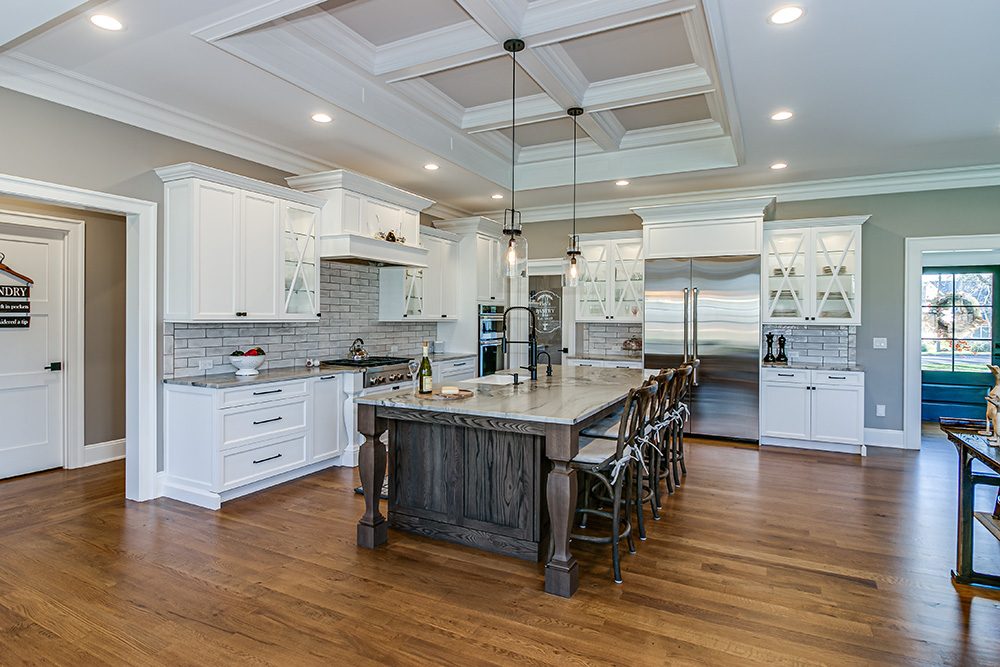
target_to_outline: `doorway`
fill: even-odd
[[[561,365],[564,346],[563,341],[563,289],[561,276],[545,275],[529,275],[528,286],[528,305],[536,311],[536,332],[539,352],[544,351],[550,354],[552,365]]]
[[[66,259],[66,231],[23,225],[0,219],[0,379],[0,479],[60,467],[65,464],[65,386],[62,365],[65,361],[66,319],[65,315]]]

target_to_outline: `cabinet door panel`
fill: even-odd
[[[457,244],[449,241],[443,241],[441,249],[440,278],[440,314],[442,318],[452,319],[457,317],[457,307],[458,299],[457,294],[458,286],[457,282],[458,256]]]
[[[315,319],[320,310],[319,287],[319,265],[316,240],[317,225],[319,214],[316,209],[285,202],[282,209],[281,222],[281,253],[282,273],[279,312],[287,319]]]
[[[817,322],[836,324],[860,324],[860,248],[861,228],[852,226],[835,227],[815,229],[813,246],[814,258],[815,304],[813,312]]]
[[[237,312],[241,310],[238,296],[240,261],[240,225],[241,191],[225,186],[202,182],[196,189],[196,231],[194,247],[195,259],[195,294],[194,319],[234,319]]]
[[[343,418],[344,402],[345,398],[342,389],[343,375],[338,375],[315,378],[313,388],[313,447],[311,461],[317,461],[337,456],[343,451],[346,440],[346,430]]]
[[[816,441],[855,444],[863,444],[863,389],[858,387],[817,385],[815,390],[811,392],[812,408],[812,439]]]
[[[280,204],[276,198],[244,191],[243,200],[241,241],[242,245],[241,287],[242,301],[240,310],[247,312],[247,317],[261,319],[274,318],[277,313],[278,291],[278,240]]]
[[[611,262],[608,301],[612,318],[617,321],[641,321],[643,317],[644,279],[644,263],[642,257],[642,243],[639,239],[632,241],[612,241],[609,245]]]
[[[422,270],[422,316],[428,318],[440,318],[442,312],[442,276],[446,259],[445,254],[445,241],[430,236],[424,238],[423,246],[428,250],[427,262],[429,267]]]
[[[502,251],[506,246],[506,241],[498,239],[492,239],[490,243],[490,261],[489,265],[490,289],[490,301],[506,302],[506,291],[507,278],[501,275],[500,257]]]
[[[489,237],[482,236],[476,236],[476,243],[477,301],[491,301],[491,292],[493,285],[492,268],[493,264],[491,255],[494,245]]]
[[[766,436],[795,439],[808,440],[810,436],[810,396],[811,392],[806,385],[780,384],[764,383],[763,388],[763,415],[762,434]]]
[[[765,232],[764,274],[762,283],[765,322],[804,322],[812,315],[810,298],[812,289],[809,274],[813,265],[811,251],[811,233],[808,229]]]
[[[611,312],[608,302],[608,281],[611,270],[609,253],[611,248],[607,242],[599,242],[589,243],[585,242],[580,244],[581,255],[580,260],[581,272],[579,284],[577,288],[577,321],[585,322],[592,321],[604,321],[610,318]]]

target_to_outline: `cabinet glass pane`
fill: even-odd
[[[767,236],[766,277],[768,291],[766,317],[773,319],[787,319],[802,320],[806,315],[809,285],[809,277],[806,271],[808,235],[807,231],[772,232]]]
[[[614,307],[611,313],[616,320],[642,320],[644,288],[644,265],[641,257],[642,245],[641,241],[615,241],[610,244],[613,262],[613,303]]]
[[[284,310],[285,314],[310,315],[319,313],[318,290],[318,271],[315,240],[315,228],[316,214],[311,211],[288,207],[285,211],[282,234],[284,282]]]
[[[608,279],[610,273],[608,252],[609,246],[606,242],[597,244],[581,244],[581,275],[578,288],[578,319],[605,319],[610,313],[607,305]]]
[[[407,317],[420,317],[423,313],[424,273],[423,269],[407,269],[404,274],[404,283],[405,305],[404,311]]]
[[[856,312],[857,292],[856,280],[857,268],[857,230],[845,228],[834,230],[817,230],[815,236],[816,307],[815,318],[820,319],[849,319],[854,317]]]

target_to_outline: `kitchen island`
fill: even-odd
[[[523,559],[540,560],[552,542],[552,555],[545,568],[545,591],[568,598],[578,587],[578,567],[569,547],[570,528],[576,502],[577,486],[576,474],[569,464],[578,451],[578,432],[622,406],[629,390],[642,382],[642,370],[556,367],[551,377],[540,371],[538,380],[517,385],[484,383],[496,376],[460,384],[475,391],[475,396],[454,401],[416,395],[412,389],[357,399],[359,429],[365,438],[359,462],[366,509],[357,526],[357,545],[372,548],[387,542],[388,526]],[[388,460],[390,477],[387,519],[380,510],[380,497]],[[388,451],[379,436],[388,431]]]

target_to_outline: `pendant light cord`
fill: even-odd
[[[512,51],[512,127],[511,140],[512,144],[511,149],[512,154],[511,165],[511,207],[512,213],[511,228],[514,229],[513,211],[516,211],[515,202],[515,172],[516,150],[516,51]]]
[[[577,119],[574,115],[573,119],[574,125],[573,148],[573,233],[572,246],[576,248],[576,223],[577,183],[577,134],[578,126]]]

